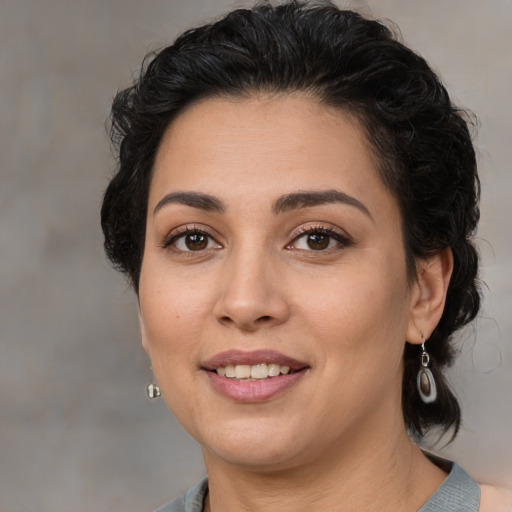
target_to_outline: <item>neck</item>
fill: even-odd
[[[341,512],[360,510],[371,512],[408,512],[420,508],[446,477],[445,473],[430,462],[409,439],[401,421],[402,429],[379,428],[368,431],[359,427],[352,432],[344,434],[338,446],[330,447],[329,453],[321,454],[312,459],[276,468],[249,468],[230,464],[205,451],[204,455],[209,478],[209,494],[204,512],[294,512],[309,511],[313,508]]]

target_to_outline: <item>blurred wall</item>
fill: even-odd
[[[0,6],[0,508],[2,512],[148,511],[186,491],[203,473],[200,451],[167,411],[163,402],[150,403],[143,388],[150,377],[147,359],[140,348],[134,295],[104,260],[98,214],[103,190],[114,167],[104,126],[114,91],[128,84],[146,52],[171,41],[179,32],[235,5],[227,0],[2,0]],[[397,22],[407,43],[422,53],[441,74],[457,102],[475,111],[482,122],[477,142],[483,187],[482,220],[478,237],[484,265],[481,275],[487,284],[484,309],[475,327],[462,333],[461,355],[451,375],[464,407],[464,429],[455,443],[441,452],[460,461],[477,479],[512,485],[512,275],[511,192],[512,132],[510,88],[512,83],[511,42],[512,3],[508,0],[424,0],[407,2],[398,0],[351,1],[342,4]]]

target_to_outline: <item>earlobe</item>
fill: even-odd
[[[140,332],[142,345],[147,354],[149,355],[149,345],[147,341],[147,338],[143,321],[141,315],[139,307],[138,309],[138,315]]]
[[[406,339],[409,343],[422,344],[422,334],[427,340],[440,320],[443,312],[448,288],[453,269],[453,254],[449,247],[424,260],[418,260],[417,265],[417,273],[412,296],[410,320],[406,334]]]

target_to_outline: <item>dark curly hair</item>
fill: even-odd
[[[425,60],[402,44],[392,30],[380,22],[364,18],[358,13],[339,9],[330,2],[308,2],[292,1],[276,7],[264,2],[253,8],[234,10],[217,22],[187,31],[170,46],[146,58],[140,76],[132,86],[118,93],[112,106],[112,140],[119,148],[119,168],[106,190],[101,215],[106,253],[115,266],[127,275],[137,292],[143,254],[148,193],[154,159],[165,129],[178,114],[195,102],[210,97],[247,97],[256,93],[283,94],[300,91],[316,98],[322,103],[349,113],[357,118],[363,127],[380,164],[379,172],[384,182],[398,200],[402,216],[405,252],[410,276],[414,275],[416,258],[426,258],[445,248],[451,248],[454,260],[454,271],[449,285],[444,312],[428,343],[439,396],[435,403],[424,404],[419,398],[415,383],[420,361],[418,346],[405,343],[402,409],[406,426],[414,437],[419,438],[432,427],[453,428],[454,436],[460,425],[460,407],[440,370],[455,358],[449,337],[458,329],[473,319],[479,310],[480,298],[477,277],[478,257],[471,240],[479,218],[479,184],[468,116],[452,104],[445,88]]]

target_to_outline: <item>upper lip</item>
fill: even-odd
[[[278,364],[282,366],[287,366],[296,371],[309,367],[306,363],[302,362],[273,350],[264,350],[245,351],[237,350],[230,350],[222,352],[205,361],[201,366],[206,370],[214,370],[220,367],[224,367],[230,365],[255,365],[264,363],[269,364]]]

